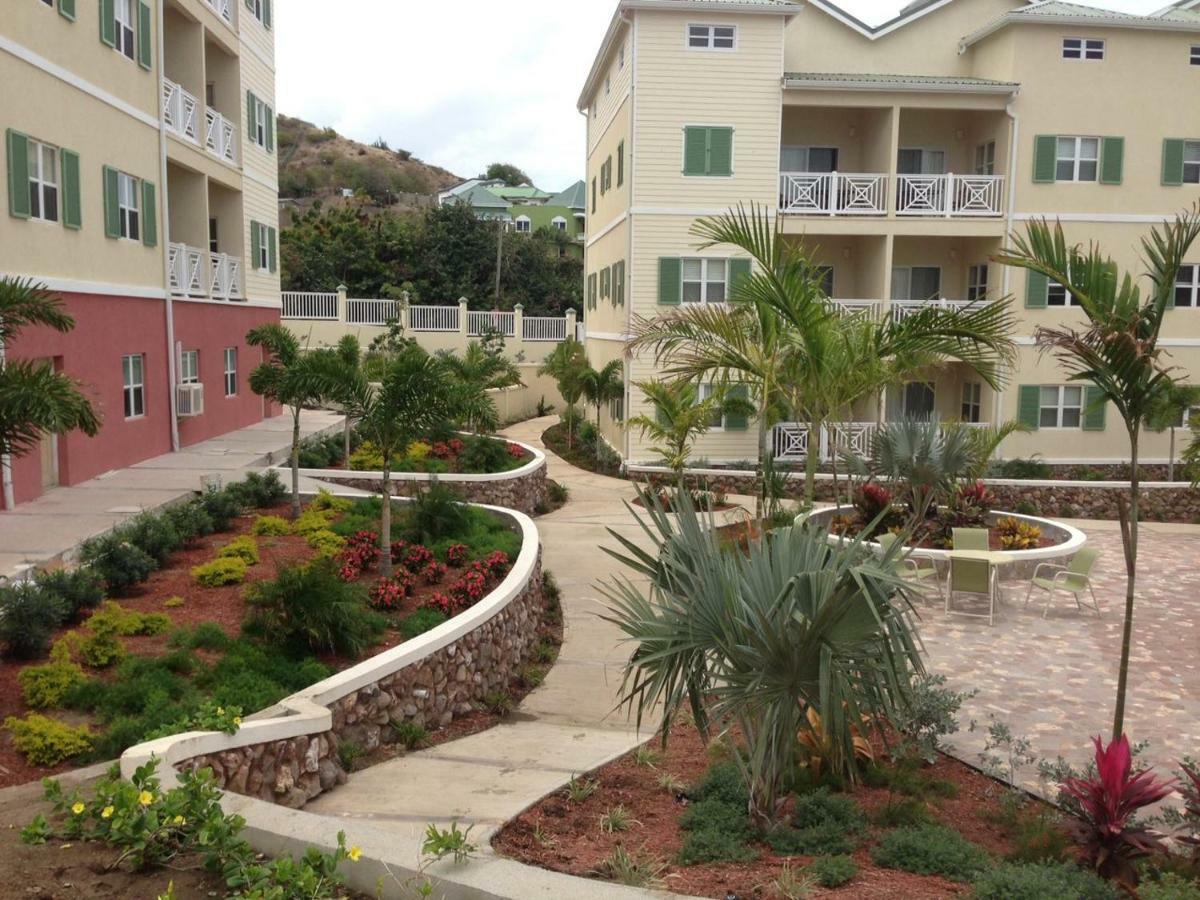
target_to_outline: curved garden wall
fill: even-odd
[[[530,445],[506,439],[507,443],[515,443],[531,455],[530,460],[518,468],[500,473],[480,474],[392,472],[392,496],[411,496],[433,482],[452,487],[468,502],[501,507],[531,514],[544,505],[547,498],[546,460],[543,453]],[[380,491],[383,472],[301,468],[300,473],[326,482],[376,493]]]
[[[510,518],[522,535],[522,548],[507,577],[483,600],[444,624],[332,676],[248,718],[236,733],[190,732],[147,742],[126,750],[120,763],[126,777],[153,757],[168,763],[160,772],[165,788],[174,785],[176,769],[212,768],[220,788],[295,808],[347,779],[336,752],[341,741],[352,741],[365,749],[374,749],[391,722],[410,720],[421,724],[444,725],[473,709],[486,693],[503,688],[530,656],[537,641],[542,598],[540,545],[535,524],[523,513],[494,508],[490,511]]]

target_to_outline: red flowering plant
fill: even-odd
[[[423,608],[436,610],[442,613],[448,617],[455,615],[459,608],[458,601],[448,593],[439,591],[431,594],[423,603]]]
[[[402,564],[406,552],[409,546],[408,542],[404,540],[395,540],[390,547],[390,552],[393,564],[398,565]]]
[[[504,551],[497,550],[489,554],[483,562],[486,567],[488,573],[492,578],[499,579],[507,572],[510,562],[508,555]]]
[[[394,611],[400,608],[404,599],[411,595],[413,585],[411,575],[403,570],[399,570],[390,578],[380,579],[371,590],[369,597],[369,603],[372,608],[382,611]]]
[[[444,580],[448,573],[447,566],[434,560],[421,570],[421,576],[425,583],[432,586],[439,584]]]
[[[1167,850],[1160,835],[1135,823],[1136,812],[1162,800],[1174,790],[1175,782],[1161,780],[1149,770],[1133,772],[1131,747],[1123,734],[1105,748],[1099,736],[1094,738],[1096,771],[1083,777],[1069,778],[1061,784],[1062,794],[1070,800],[1066,805],[1073,818],[1069,828],[1082,849],[1085,861],[1101,875],[1132,891],[1138,883],[1137,860]]]
[[[445,552],[445,560],[447,565],[458,568],[462,567],[467,563],[469,556],[469,549],[465,544],[457,543],[448,546]]]
[[[417,573],[423,570],[431,563],[435,561],[433,553],[425,545],[415,544],[409,546],[405,552],[402,561],[403,566],[410,572]]]
[[[519,445],[509,441],[506,445],[506,450],[509,456],[514,459],[523,459],[525,455],[524,449]]]
[[[376,532],[363,530],[358,532],[348,539],[344,548],[335,558],[340,578],[345,581],[354,581],[376,564],[380,552],[378,543],[380,538]]]
[[[449,595],[463,608],[469,607],[480,601],[487,594],[488,580],[485,572],[472,568],[460,576],[449,588]]]
[[[450,461],[455,459],[462,453],[465,448],[464,442],[458,438],[453,438],[447,441],[439,441],[432,444],[431,451],[431,455],[436,458],[441,460]]]

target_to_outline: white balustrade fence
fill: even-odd
[[[199,143],[197,115],[199,104],[197,99],[180,85],[163,77],[162,86],[164,109],[164,121],[168,130],[195,143]]]
[[[177,297],[209,298],[223,300],[239,299],[244,297],[241,284],[242,264],[240,258],[210,252],[178,243],[172,243],[168,245],[169,279],[171,293]]]
[[[997,216],[1001,214],[1003,187],[1003,176],[990,175],[964,176],[951,174],[932,175],[898,175],[897,198],[897,214],[908,216]]]
[[[227,22],[232,23],[232,11],[231,6],[232,0],[207,0],[209,6],[223,19]]]
[[[211,109],[206,109],[206,148],[212,153],[220,158],[236,165],[237,160],[236,139],[237,130],[232,122],[219,113]]]
[[[828,462],[845,452],[861,457],[870,456],[874,439],[881,425],[875,422],[842,422],[822,426],[817,441],[818,461]],[[774,460],[795,462],[806,460],[812,442],[810,437],[811,429],[808,423],[779,423],[773,431],[771,444]],[[970,423],[956,423],[971,428],[988,428],[988,422]]]
[[[210,295],[215,299],[229,300],[243,297],[241,283],[241,262],[240,258],[218,253],[210,253],[210,260],[211,284]]]
[[[857,174],[845,173],[782,172],[780,176],[779,197],[780,210],[785,213],[816,215],[886,215],[888,211],[888,175],[864,173]],[[898,175],[896,179],[896,214],[905,216],[992,217],[1002,215],[1004,178],[997,175],[956,175],[951,173]]]
[[[498,333],[506,337],[513,337],[515,333],[515,317],[513,312],[491,311],[470,311],[468,315],[468,336],[475,337],[483,336],[490,333]]]
[[[409,307],[409,330],[417,332],[456,332],[460,330],[460,309],[459,305],[447,306],[426,306],[418,305]]]
[[[337,321],[339,317],[338,310],[338,293],[291,292],[282,292],[282,319],[303,319],[323,321]]]
[[[884,215],[887,211],[887,176],[883,174],[807,173],[787,172],[780,175],[780,207],[782,212],[824,215]]]
[[[566,327],[567,321],[565,317],[524,317],[522,327],[522,339],[528,341],[544,341],[561,342],[566,340]]]
[[[397,320],[401,312],[401,307],[397,301],[384,299],[346,299],[346,324],[385,326],[391,321]]]

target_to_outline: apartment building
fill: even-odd
[[[587,348],[594,365],[624,357],[632,319],[691,303],[724,303],[731,280],[750,265],[730,247],[699,251],[690,230],[696,220],[751,201],[775,210],[789,239],[803,241],[826,271],[826,292],[841,308],[897,316],[930,302],[954,306],[1011,296],[1018,318],[1019,361],[1004,390],[993,392],[962,365],[945,365],[858,411],[846,428],[861,440],[881,418],[922,414],[974,422],[1025,421],[1033,430],[1006,440],[1004,457],[1039,455],[1050,462],[1101,462],[1127,459],[1127,437],[1113,409],[1092,409],[1086,389],[1068,383],[1053,359],[1039,356],[1032,337],[1038,325],[1083,322],[1062,286],[988,261],[1030,218],[1060,219],[1070,241],[1098,241],[1122,266],[1139,270],[1140,239],[1152,226],[1200,198],[1200,0],[1184,0],[1148,16],[1124,15],[1059,0],[918,0],[880,26],[868,26],[827,0],[621,0],[577,104],[588,122]],[[1163,343],[1180,375],[1200,379],[1200,253],[1180,271]],[[626,359],[627,397],[604,418],[604,435],[627,461],[645,461],[649,455],[639,435],[622,427],[623,417],[650,410],[633,383],[654,375],[652,359]],[[719,463],[756,457],[754,424],[741,419],[720,422],[697,446],[697,455]],[[773,437],[778,457],[801,459],[809,438],[803,425],[783,425]],[[1166,459],[1168,438],[1150,434],[1143,450],[1151,459]]]
[[[80,381],[103,415],[103,428],[94,439],[75,434],[46,438],[41,451],[15,460],[6,468],[5,505],[27,501],[53,486],[71,484],[253,423],[272,413],[248,388],[247,377],[262,355],[244,342],[250,328],[280,319],[278,244],[273,3],[269,0],[7,0],[0,30],[0,125],[6,140],[5,213],[0,214],[0,275],[34,279],[60,295],[77,325],[69,335],[30,328],[5,350],[9,357],[42,360]]]

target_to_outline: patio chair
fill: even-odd
[[[988,529],[983,528],[952,528],[952,534],[953,550],[981,551],[985,552],[990,550]]]
[[[988,560],[956,557],[951,554],[949,580],[945,602],[945,613],[987,619],[989,626],[994,625],[995,616],[998,600],[998,580],[996,568]],[[954,597],[959,594],[966,594],[987,599],[988,609],[987,613],[968,612],[953,607]]]
[[[1097,549],[1085,547],[1078,551],[1067,566],[1049,563],[1042,563],[1035,569],[1025,601],[1025,608],[1029,605],[1033,589],[1037,587],[1047,592],[1046,602],[1042,618],[1046,618],[1054,599],[1055,592],[1063,591],[1072,595],[1079,611],[1087,606],[1099,616],[1101,612],[1091,581],[1091,572],[1100,555]],[[1090,594],[1092,601],[1090,606],[1080,600],[1085,590]]]
[[[918,588],[925,590],[925,583],[931,579],[939,598],[944,599],[944,592],[936,565],[930,560],[928,565],[922,565],[911,556],[893,560],[894,573],[899,577],[913,581]],[[885,555],[892,549],[898,539],[896,535],[889,533],[877,535],[876,539]]]

